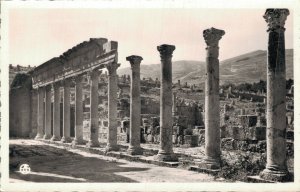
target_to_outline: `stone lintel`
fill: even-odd
[[[214,46],[218,47],[218,43],[219,41],[225,33],[225,31],[223,30],[217,29],[212,27],[212,28],[207,29],[203,31],[203,36],[208,47],[209,46]]]
[[[276,32],[284,31],[285,29],[284,27],[286,19],[289,14],[289,10],[287,9],[267,9],[263,17],[268,24],[268,28],[267,31],[278,31]]]

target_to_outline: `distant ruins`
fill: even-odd
[[[140,65],[143,59],[141,56],[133,55],[126,58],[131,66],[131,75],[117,76],[117,70],[120,65],[118,61],[118,43],[104,38],[91,39],[72,48],[61,55],[50,60],[35,68],[31,68],[25,77],[10,90],[10,137],[26,137],[83,145],[87,147],[99,147],[101,143],[106,143],[106,151],[118,151],[120,143],[130,143],[127,152],[131,155],[143,155],[143,149],[140,143],[154,143],[159,144],[160,148],[155,158],[159,161],[179,161],[173,150],[173,146],[182,146],[193,147],[205,144],[205,160],[197,164],[200,168],[212,170],[220,170],[220,162],[221,148],[237,150],[261,151],[262,141],[266,140],[267,164],[265,170],[261,172],[260,177],[267,180],[280,181],[286,181],[290,179],[286,161],[287,146],[293,146],[293,108],[288,107],[293,105],[293,88],[287,93],[286,89],[285,64],[284,23],[290,12],[286,9],[267,9],[264,16],[267,23],[269,36],[268,51],[267,93],[247,93],[234,90],[230,87],[226,90],[219,89],[219,48],[218,44],[225,32],[219,29],[211,28],[203,31],[203,36],[207,46],[206,65],[205,102],[195,99],[202,91],[196,85],[181,84],[180,80],[176,83],[172,83],[172,56],[176,46],[163,44],[157,47],[161,61],[161,80],[140,79]]]

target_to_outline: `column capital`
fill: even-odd
[[[62,80],[62,85],[65,86],[70,86],[71,82],[72,84],[72,79],[71,78],[67,78]]]
[[[37,89],[37,91],[44,90],[45,88],[45,86],[38,86]]]
[[[157,50],[160,52],[160,56],[161,58],[164,57],[165,59],[165,57],[169,58],[167,57],[172,57],[173,51],[177,48],[173,45],[161,44],[163,45],[157,46]]]
[[[51,91],[52,87],[52,85],[50,84],[46,86],[45,87],[46,92],[47,91]]]
[[[289,10],[287,9],[266,9],[266,11],[263,17],[268,24],[268,27],[267,31],[273,31],[280,32],[285,30],[284,26],[288,15],[289,15]]]
[[[207,29],[203,31],[203,36],[207,45],[207,46],[211,47],[212,46],[218,47],[219,40],[220,40],[225,33],[225,31],[223,30],[217,29],[212,27],[212,28]]]
[[[83,82],[82,81],[83,77],[85,73],[81,73],[83,74],[80,74],[76,76],[72,77],[72,80],[75,84]]]
[[[108,75],[111,75],[115,73],[117,69],[120,65],[119,63],[113,62],[114,63],[110,63],[106,65],[106,67],[108,71]]]
[[[96,69],[94,69],[88,72],[87,73],[88,78],[90,79],[94,79],[99,77],[99,76],[102,72],[103,71]]]
[[[59,89],[60,88],[62,83],[60,82],[62,81],[58,81],[51,84],[51,85],[54,91],[54,89]]]
[[[141,56],[133,55],[126,57],[126,60],[130,62],[131,66],[131,68],[134,68],[140,66],[140,64],[143,59]]]

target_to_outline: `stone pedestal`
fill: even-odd
[[[219,107],[220,103],[219,98],[219,62],[218,58],[219,54],[219,46],[218,48],[219,41],[225,33],[223,30],[215,29],[216,28],[211,28],[203,31],[203,36],[207,45],[206,68],[205,94],[205,159],[203,163],[198,166],[207,169],[219,169],[220,165],[220,157],[221,153],[220,146],[220,112]]]
[[[72,141],[70,137],[70,79],[65,79],[63,82],[64,87],[63,96],[63,136],[61,140],[61,142],[67,143]]]
[[[117,139],[117,101],[118,103],[117,96],[118,87],[117,83],[118,77],[116,71],[119,66],[119,64],[115,63],[111,63],[107,65],[108,75],[108,128],[107,143],[106,150],[109,151],[114,151],[118,150]]]
[[[51,141],[59,141],[61,137],[60,132],[60,83],[59,82],[52,84],[52,86],[54,91],[54,95],[53,112],[53,135],[51,139]]]
[[[88,143],[86,144],[88,148],[89,147],[96,147],[100,146],[100,144],[98,139],[99,131],[99,124],[98,107],[99,103],[98,98],[98,88],[99,76],[101,73],[102,72],[96,69],[95,69],[88,74],[90,82],[90,127],[90,137]]]
[[[172,45],[164,45],[166,44],[159,46],[158,45],[157,49],[160,53],[161,61],[161,76],[160,99],[160,148],[158,154],[155,158],[160,161],[178,161],[177,156],[173,153],[172,132],[173,125],[172,110],[172,58],[172,54],[176,47]]]
[[[127,57],[126,60],[130,62],[131,66],[132,73],[131,76],[131,86],[130,93],[131,91],[130,104],[130,143],[128,151],[129,154],[134,155],[139,155],[143,154],[143,150],[140,146],[140,140],[141,140],[140,136],[141,116],[141,109],[140,88],[140,64],[143,58],[139,56],[132,55],[132,56]]]
[[[51,137],[51,115],[52,117],[51,112],[51,85],[47,85],[49,86],[46,86],[45,103],[45,133],[43,139],[50,139]]]
[[[82,75],[81,75],[74,77],[75,83],[75,135],[74,139],[72,143],[73,145],[84,144],[83,135],[83,110],[82,85]]]
[[[44,104],[45,88],[43,87],[39,87],[38,90],[38,103],[37,120],[38,125],[37,126],[37,134],[35,138],[36,140],[41,139],[43,139],[44,131],[44,117],[45,113],[44,108]]]
[[[265,19],[268,24],[268,30],[269,35],[268,48],[267,87],[267,153],[267,162],[266,169],[261,172],[260,177],[267,180],[278,181],[287,181],[291,179],[290,175],[287,168],[286,147],[286,98],[286,78],[285,55],[284,26],[286,19],[289,14],[289,10],[285,9],[267,9],[264,16]]]

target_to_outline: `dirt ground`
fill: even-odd
[[[215,182],[214,177],[209,175],[176,168],[161,167],[159,166],[137,162],[130,162],[126,160],[89,153],[74,149],[69,149],[67,150],[62,147],[51,145],[46,145],[41,142],[33,140],[23,140],[10,140],[10,148],[13,147],[14,151],[10,159],[10,182],[211,182],[211,181]],[[28,164],[31,169],[31,173],[26,175],[20,173],[19,168],[21,164]]]

